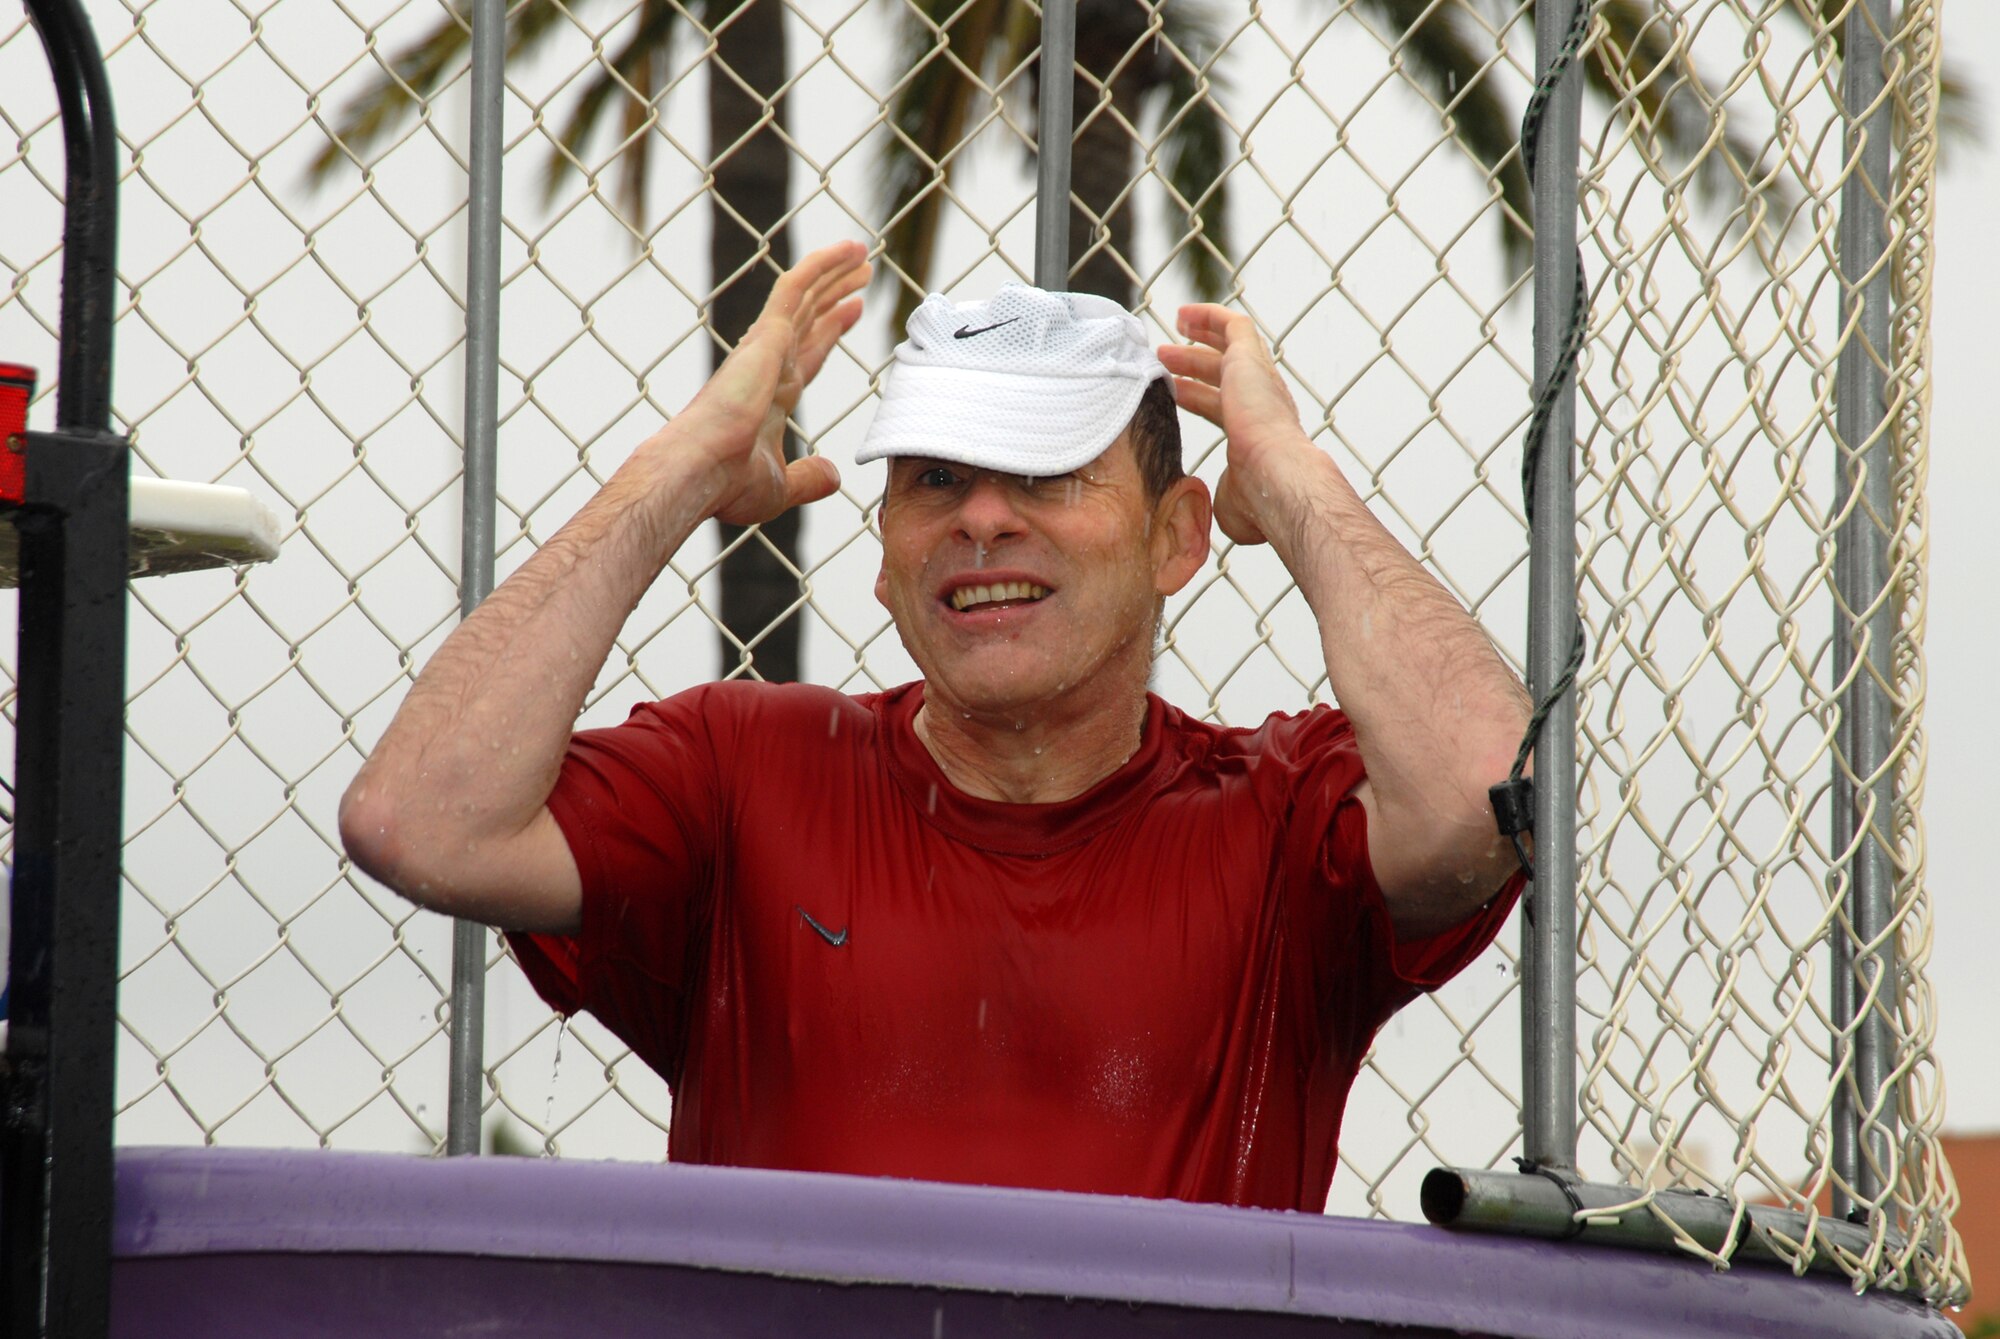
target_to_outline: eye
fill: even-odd
[[[927,468],[916,476],[916,482],[919,487],[927,489],[940,489],[952,487],[960,481],[955,471],[946,466],[938,465]]]

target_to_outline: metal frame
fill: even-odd
[[[1891,188],[1891,118],[1884,90],[1883,35],[1890,23],[1890,0],[1862,0],[1849,10],[1845,28],[1842,99],[1848,120],[1848,168],[1842,191],[1838,242],[1843,336],[1836,371],[1838,473],[1834,497],[1845,512],[1836,537],[1834,649],[1840,711],[1833,769],[1832,850],[1846,853],[1845,922],[1830,934],[1835,1087],[1832,1135],[1836,1184],[1831,1204],[1840,1218],[1868,1211],[1892,1189],[1896,1098],[1890,1078],[1894,1045],[1883,996],[1897,972],[1892,918],[1895,877],[1888,850],[1895,783],[1885,764],[1892,755],[1894,709],[1888,690],[1896,612],[1889,588],[1888,529],[1894,514],[1892,446],[1881,359],[1889,352],[1891,289],[1885,219]]]
[[[1530,537],[1529,690],[1540,703],[1565,673],[1577,630],[1574,450],[1576,418],[1574,366],[1565,360],[1569,323],[1576,308],[1577,168],[1582,89],[1581,66],[1572,62],[1545,107],[1534,177],[1534,364],[1537,401],[1552,377],[1562,382],[1545,422],[1533,484],[1535,522]],[[1577,1133],[1575,1011],[1576,911],[1576,700],[1574,683],[1555,700],[1542,725],[1535,750],[1534,876],[1527,916],[1522,917],[1522,1051],[1524,1155],[1535,1166],[1563,1170],[1574,1168]],[[1577,6],[1590,0],[1576,0],[1569,6],[1542,4],[1536,8],[1537,78],[1544,81],[1560,57]]]
[[[107,78],[95,35],[77,0],[27,0],[46,50],[60,105],[66,151],[63,278],[56,432],[28,434],[24,502],[10,517],[20,532],[15,866],[11,901],[10,1006],[0,1140],[0,1253],[5,1258],[9,1335],[101,1336],[109,1325],[110,1241],[123,780],[129,446],[110,425],[119,146]]]
[[[465,619],[493,589],[496,513],[501,203],[505,0],[475,0],[472,6],[469,141],[460,616]],[[484,1015],[488,928],[477,921],[456,920],[453,927],[446,1152],[454,1155],[479,1153],[484,1095]]]
[[[1042,7],[1041,49],[1037,131],[1037,189],[1035,231],[1035,285],[1046,290],[1063,291],[1069,287],[1069,211],[1072,153],[1075,44],[1075,0],[1046,0]]]

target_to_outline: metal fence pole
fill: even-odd
[[[1036,286],[1048,290],[1069,289],[1068,232],[1072,150],[1075,45],[1075,0],[1045,0],[1042,7],[1041,64],[1037,129],[1038,171],[1034,275]]]
[[[503,89],[505,0],[473,0],[471,46],[463,482],[460,617],[468,616],[493,588],[495,544]],[[479,1153],[483,1090],[484,984],[489,931],[482,923],[462,919],[454,922],[446,1152],[454,1155]]]
[[[1884,1193],[1895,1117],[1893,1091],[1884,1093],[1893,1053],[1885,996],[1895,971],[1895,946],[1889,932],[1895,883],[1888,845],[1893,786],[1888,770],[1893,726],[1890,653],[1897,615],[1888,588],[1887,542],[1893,515],[1893,463],[1883,369],[1889,350],[1891,288],[1885,222],[1891,167],[1890,110],[1884,91],[1883,35],[1890,25],[1891,0],[1864,0],[1849,11],[1845,26],[1843,89],[1850,167],[1842,189],[1838,244],[1842,294],[1842,333],[1836,378],[1838,476],[1835,497],[1848,510],[1837,531],[1834,645],[1840,710],[1833,778],[1833,845],[1848,852],[1845,909],[1853,940],[1836,928],[1832,936],[1832,1007],[1835,1026],[1852,1041],[1835,1047],[1834,1168],[1857,1195],[1834,1189],[1833,1209],[1842,1218],[1854,1210],[1856,1197],[1872,1202]]]
[[[1534,359],[1537,399],[1553,376],[1563,380],[1539,444],[1530,557],[1529,687],[1538,703],[1564,674],[1577,629],[1574,479],[1574,370],[1564,358],[1577,284],[1577,171],[1582,86],[1579,67],[1572,62],[1544,110],[1534,177]],[[1543,724],[1535,753],[1534,876],[1530,914],[1523,917],[1523,1155],[1538,1166],[1568,1170],[1574,1167],[1577,1122],[1575,1061],[1576,864],[1575,847],[1575,694],[1573,686],[1557,700]],[[1543,4],[1536,7],[1538,80],[1558,63],[1575,8]]]
[[[63,243],[57,432],[26,434],[23,503],[4,519],[19,530],[14,832],[9,984],[11,1014],[0,1084],[0,1305],[9,1336],[100,1336],[108,1332],[114,1175],[115,1065],[120,935],[130,451],[112,428],[110,403],[120,156],[112,100],[97,40],[79,0],[28,0],[59,101],[65,153]]]

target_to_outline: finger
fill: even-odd
[[[788,317],[799,311],[810,294],[827,276],[848,270],[866,262],[866,248],[858,241],[846,240],[815,250],[782,274],[774,285],[764,308],[764,315]]]
[[[858,243],[851,243],[837,255],[834,263],[816,272],[804,291],[799,306],[793,314],[801,324],[809,324],[824,310],[839,303],[866,283],[872,271],[865,248]]]
[[[836,341],[854,326],[863,311],[863,299],[853,296],[819,318],[799,343],[796,365],[802,384],[815,379]]]
[[[833,271],[822,278],[807,297],[794,322],[798,328],[811,334],[827,314],[837,309],[855,294],[865,289],[872,277],[872,265],[864,259],[856,265]]]
[[[1229,342],[1231,319],[1237,314],[1218,304],[1191,304],[1179,308],[1177,315],[1177,327],[1180,333],[1189,340],[1218,349],[1226,349]]]
[[[788,464],[785,469],[786,509],[815,502],[833,494],[839,488],[839,472],[833,462],[822,456],[814,455]]]
[[[1177,377],[1172,384],[1176,401],[1179,406],[1219,427],[1221,426],[1221,395],[1219,389],[1210,384],[1184,377]]]
[[[1215,349],[1193,345],[1160,345],[1157,353],[1163,365],[1175,376],[1191,378],[1215,385],[1220,385],[1223,356]]]
[[[1262,357],[1265,351],[1262,337],[1254,321],[1247,315],[1216,304],[1193,304],[1180,308],[1177,324],[1183,334],[1196,343],[1226,352],[1233,348],[1246,347]]]

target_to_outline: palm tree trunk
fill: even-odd
[[[792,263],[789,231],[782,221],[789,204],[789,153],[781,134],[785,123],[784,100],[774,98],[789,73],[782,0],[744,0],[712,6],[709,13],[718,44],[709,73],[708,98],[712,187],[711,278],[717,287],[709,317],[722,344],[732,348],[754,322],[776,277],[770,263],[756,258],[768,242],[770,258],[780,268]],[[801,619],[781,614],[799,597],[799,579],[754,535],[723,560],[720,568],[721,674],[731,673],[745,654],[752,657],[757,674],[770,681],[793,681],[799,676]],[[760,527],[764,538],[796,566],[800,515],[793,510]],[[720,525],[725,547],[743,535],[743,526]],[[797,457],[800,444],[788,433],[786,455]],[[765,633],[749,653],[737,647]],[[714,362],[719,366],[725,349],[717,347]]]
[[[1077,7],[1076,56],[1081,72],[1074,79],[1073,124],[1077,128],[1072,150],[1072,201],[1069,214],[1070,289],[1111,298],[1130,308],[1137,301],[1137,288],[1127,269],[1132,254],[1133,214],[1129,201],[1118,202],[1140,171],[1142,146],[1127,126],[1137,124],[1139,98],[1154,53],[1131,53],[1144,36],[1148,12],[1130,0],[1081,0]],[[1101,88],[1109,80],[1113,104],[1100,110]],[[1104,247],[1084,258],[1097,240],[1100,226],[1109,232]]]

